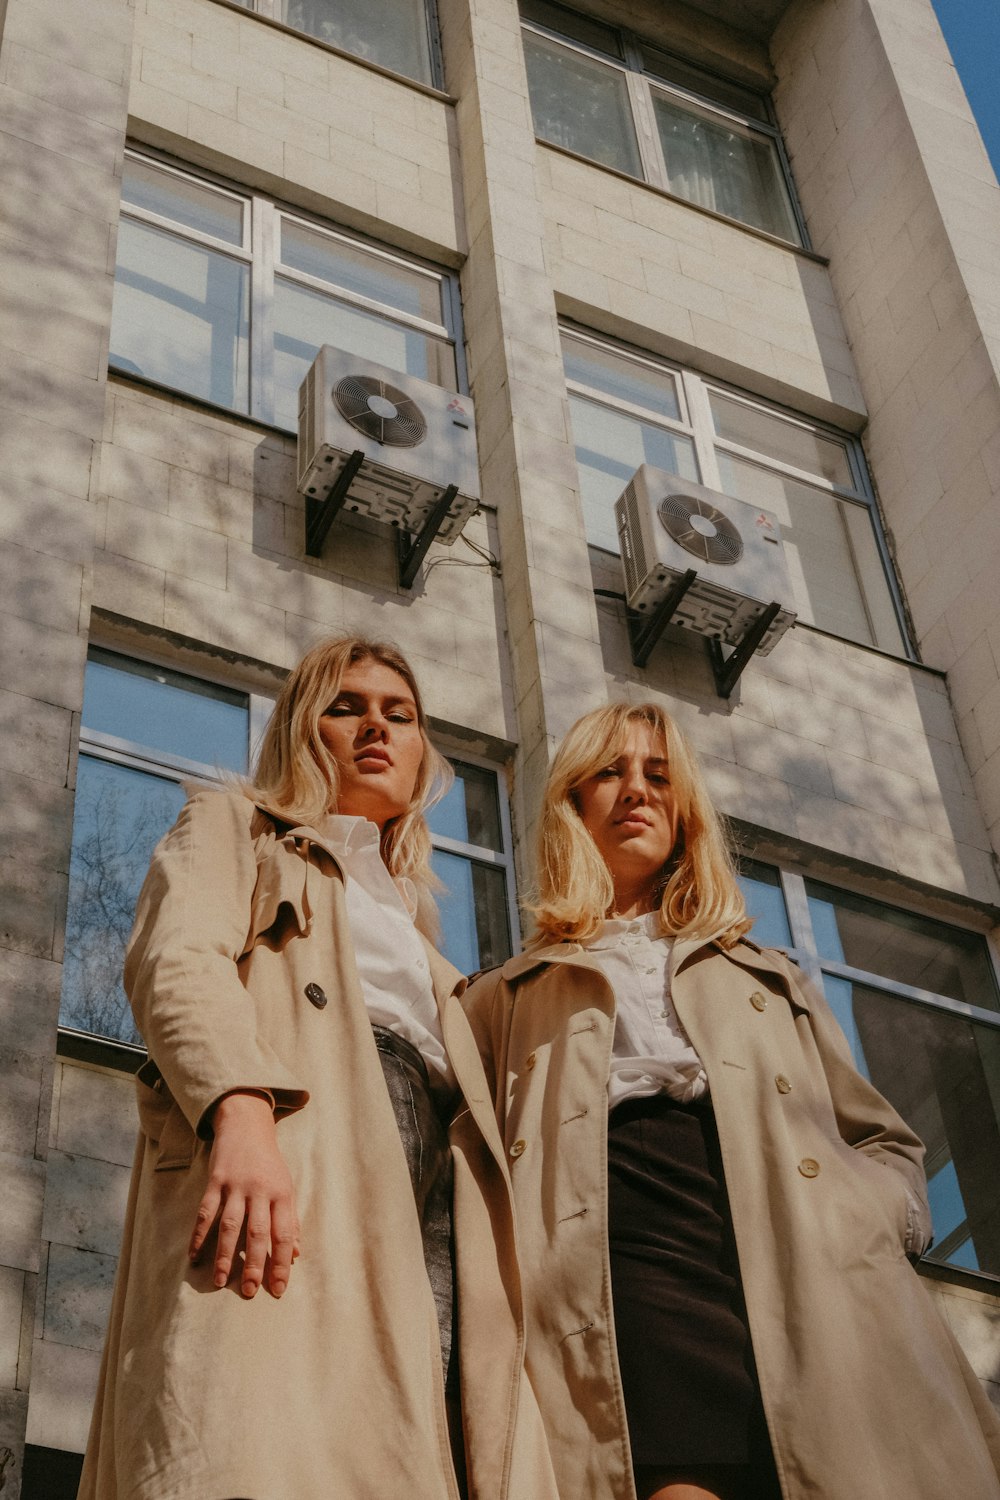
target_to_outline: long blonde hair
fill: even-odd
[[[356,664],[371,661],[395,671],[406,683],[415,702],[423,752],[411,801],[405,812],[385,824],[381,843],[382,857],[391,874],[411,878],[417,890],[417,927],[435,939],[440,927],[433,893],[442,887],[430,866],[431,842],[424,812],[445,793],[454,777],[450,767],[429,740],[421,696],[410,664],[394,645],[353,635],[325,639],[310,649],[286,678],[261,743],[253,775],[242,785],[246,795],[285,821],[309,825],[336,809],[339,789],[338,769],[334,758],[323,748],[319,730],[321,717],[339,692],[346,670]]]
[[[632,726],[645,725],[664,749],[672,791],[680,813],[677,845],[664,868],[660,917],[665,933],[695,937],[716,934],[729,946],[752,926],[737,882],[724,826],[710,799],[695,755],[675,722],[655,703],[618,703],[587,713],[570,728],[552,763],[545,789],[538,843],[537,899],[527,905],[538,926],[532,945],[562,941],[587,941],[614,907],[614,889],[611,875],[578,810],[575,791],[583,782],[621,754]]]

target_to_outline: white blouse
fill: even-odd
[[[412,882],[402,877],[397,883],[381,859],[379,829],[365,818],[331,814],[314,825],[322,844],[337,861],[344,874],[347,913],[364,1001],[372,1024],[383,1026],[403,1037],[419,1050],[428,1068],[432,1085],[457,1086],[443,1043],[437,1007],[424,946],[415,927],[416,897]]]
[[[683,1103],[701,1098],[708,1089],[707,1076],[672,1004],[670,989],[673,939],[660,933],[658,912],[629,919],[617,918],[604,920],[597,934],[585,945],[615,992],[617,1009],[608,1091],[610,1108],[629,1098],[653,1095],[661,1090]]]

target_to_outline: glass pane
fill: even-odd
[[[699,479],[693,442],[688,438],[572,395],[570,405],[587,537],[592,544],[617,553],[619,545],[614,516],[614,503],[638,467],[645,462],[683,478]]]
[[[339,302],[320,293],[276,277],[274,304],[275,334],[275,423],[294,432],[298,425],[298,389],[320,346],[326,344],[451,389],[457,384],[454,350],[452,345],[363,310]]]
[[[816,941],[821,956],[908,985],[989,1010],[1000,1010],[1000,997],[984,937],[807,879],[806,889]]]
[[[855,489],[845,443],[785,420],[779,416],[748,405],[711,389],[709,397],[717,435],[768,457],[820,476],[844,488]]]
[[[732,81],[704,71],[694,65],[650,48],[642,48],[643,65],[646,72],[754,119],[769,123],[770,118],[764,98],[759,94]]]
[[[280,0],[277,14],[286,24],[364,59],[429,84],[433,82],[425,0]]]
[[[140,1042],[120,981],[124,952],[133,921],[135,904],[155,845],[175,819],[186,797],[180,784],[83,755],[79,759],[70,871],[65,955],[60,1020],[63,1025],[128,1042]]]
[[[453,760],[455,780],[447,795],[429,811],[427,820],[432,833],[502,853],[502,842],[496,773]]]
[[[281,260],[284,265],[330,282],[344,289],[432,322],[443,324],[442,285],[440,278],[395,263],[357,247],[286,219],[281,220]]]
[[[790,947],[792,940],[778,871],[772,867],[743,858],[739,864],[738,883],[746,901],[748,914],[755,920],[751,935],[754,941],[763,946]]]
[[[679,420],[681,416],[676,379],[671,372],[651,368],[638,362],[567,336],[562,339],[564,366],[567,380],[582,384],[670,419]]]
[[[205,186],[167,172],[140,160],[125,158],[122,186],[122,201],[175,220],[187,227],[241,247],[244,240],[244,212],[246,205],[241,201]]]
[[[609,27],[544,0],[521,0],[519,8],[522,17],[617,58],[623,58],[623,53],[619,34]]]
[[[801,619],[841,637],[888,650],[898,650],[898,628],[894,640],[879,640],[859,581],[854,552],[842,512],[851,502],[838,500],[831,492],[820,490],[719,450],[718,457],[722,491],[774,513],[781,527],[784,557],[788,568],[794,604]],[[891,598],[882,568],[878,568],[883,598]],[[869,545],[876,547],[873,533]]]
[[[113,367],[154,380],[194,396],[243,412],[248,411],[249,327],[249,271],[246,264],[163,231],[123,218],[120,222],[109,362]]]
[[[734,122],[728,122],[653,89],[654,108],[670,191],[683,199],[799,244],[799,234],[790,206],[774,141]]]
[[[82,722],[85,730],[112,735],[161,754],[175,755],[213,767],[241,772],[247,770],[248,706],[246,695],[200,681],[195,678],[112,653],[93,650],[86,669]]]
[[[924,1142],[935,1238],[928,1258],[1000,1275],[1000,1197],[995,1188],[1000,1175],[1000,1030],[920,1006],[847,981],[835,980],[837,1017],[848,1016],[848,1032],[857,1063]]]
[[[524,46],[535,134],[544,140],[636,177],[642,174],[624,73],[528,31],[524,33]]]
[[[442,950],[452,963],[465,974],[497,966],[510,956],[511,946],[504,871],[435,849],[432,858],[432,867],[447,888],[437,899],[442,922]]]

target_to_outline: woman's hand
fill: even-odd
[[[252,1299],[267,1274],[267,1289],[277,1298],[286,1290],[293,1261],[299,1253],[299,1231],[291,1175],[277,1144],[275,1120],[270,1102],[261,1094],[232,1093],[219,1100],[212,1115],[214,1140],[210,1156],[208,1185],[200,1203],[189,1248],[191,1262],[198,1263],[214,1226],[218,1225],[213,1276],[217,1288],[226,1286],[239,1243],[244,1238],[244,1262],[241,1279],[241,1293]]]

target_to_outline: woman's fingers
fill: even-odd
[[[215,1222],[221,1200],[221,1193],[214,1181],[210,1181],[197,1210],[195,1224],[189,1244],[188,1252],[190,1260],[195,1263],[200,1262],[202,1250]]]
[[[292,1265],[298,1254],[298,1224],[291,1201],[281,1200],[271,1206],[271,1235],[270,1264],[268,1270],[268,1289],[274,1297],[280,1297],[287,1287]]]
[[[219,1219],[219,1228],[214,1268],[214,1284],[218,1289],[227,1284],[238,1245],[242,1235],[247,1205],[243,1194],[232,1190],[226,1197]]]

